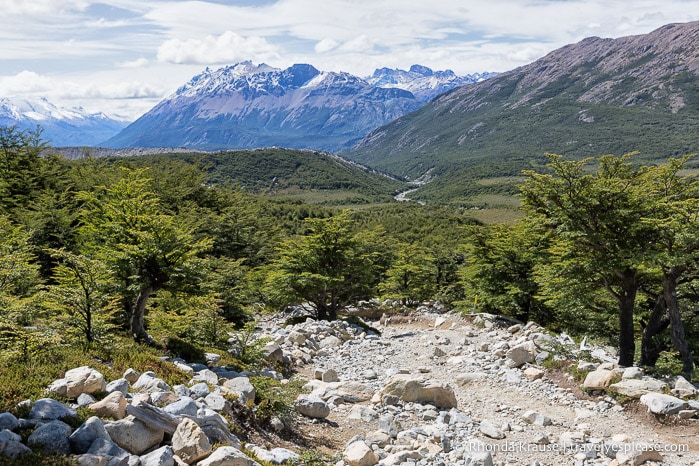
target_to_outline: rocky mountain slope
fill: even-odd
[[[352,146],[371,130],[423,106],[427,98],[444,89],[481,78],[460,78],[449,72],[435,72],[423,67],[413,67],[416,71],[385,70],[377,74],[374,83],[344,72],[324,72],[306,64],[296,64],[285,70],[244,62],[216,70],[207,69],[115,136],[102,144],[108,147],[188,147],[207,150],[251,148],[275,146],[335,151]],[[407,89],[419,90],[418,97]]]
[[[60,108],[44,98],[32,99],[8,98],[0,98],[0,126],[15,126],[24,130],[35,130],[38,124],[44,131],[42,137],[50,144],[55,147],[68,146],[92,146],[116,134],[127,126],[128,122],[111,118],[102,113],[89,113],[81,108]]]
[[[698,152],[699,144],[696,134],[699,124],[699,21],[685,24],[670,24],[648,34],[614,39],[591,38],[561,48],[530,64],[473,85],[459,88],[441,95],[428,105],[370,133],[356,148],[344,155],[367,164],[414,179],[432,168],[434,175],[450,175],[425,187],[422,192],[445,190],[445,184],[454,185],[475,174],[487,175],[490,170],[502,175],[516,175],[522,169],[542,161],[545,151],[573,156],[584,156],[641,151],[641,157],[649,160]]]

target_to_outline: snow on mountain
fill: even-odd
[[[373,82],[345,72],[323,72],[308,64],[297,64],[285,69],[274,68],[265,64],[256,65],[247,61],[215,70],[207,68],[118,134],[103,143],[107,147],[189,147],[199,149],[236,149],[271,146],[337,151],[351,147],[370,131],[422,106],[429,100],[429,96],[462,84],[463,80],[452,72],[435,72],[425,67],[413,66],[409,72],[385,69]]]
[[[111,118],[103,113],[89,113],[81,107],[68,108],[58,107],[45,98],[5,98],[0,98],[0,126],[15,126],[23,130],[35,130],[38,124],[43,130],[42,138],[54,147],[69,146],[90,146],[114,135],[127,126],[128,122]]]
[[[493,77],[498,73],[487,72],[458,76],[452,70],[436,71],[421,65],[412,65],[408,71],[397,69],[384,68],[376,69],[372,76],[366,78],[367,82],[378,87],[390,88],[390,87],[403,89],[412,92],[419,99],[426,102],[440,94],[454,88],[478,82]]]

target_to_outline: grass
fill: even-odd
[[[495,208],[475,209],[469,211],[469,215],[473,218],[486,225],[503,224],[509,224],[514,223],[523,215],[520,211],[514,208],[499,207]]]
[[[13,412],[20,401],[28,399],[36,400],[45,396],[45,390],[53,381],[63,377],[67,370],[87,365],[101,372],[108,381],[121,378],[126,369],[132,368],[140,373],[151,370],[172,386],[186,382],[189,377],[174,366],[163,361],[160,357],[164,354],[158,349],[141,345],[127,338],[117,338],[113,343],[104,346],[58,345],[51,345],[23,356],[13,356],[3,355],[0,359],[0,410]]]

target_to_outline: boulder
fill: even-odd
[[[203,430],[198,426],[196,422],[188,418],[184,418],[175,431],[172,438],[172,447],[175,454],[187,464],[192,464],[206,457],[212,452],[212,446]]]
[[[36,428],[28,438],[27,443],[30,447],[37,446],[46,451],[54,452],[66,455],[70,453],[70,446],[68,438],[72,432],[72,428],[64,422],[57,420],[53,420]]]
[[[394,395],[406,402],[416,402],[433,404],[440,408],[452,408],[457,406],[457,401],[454,392],[450,386],[439,382],[422,377],[416,377],[409,375],[398,374],[391,377],[381,391],[381,395]]]
[[[9,441],[5,442],[0,442],[0,456],[4,456],[10,458],[14,460],[18,460],[24,455],[32,452],[32,450],[20,442],[16,441]]]
[[[98,417],[106,417],[116,419],[123,419],[126,415],[127,400],[126,399],[121,391],[114,391],[101,400],[90,405],[89,408],[95,412]]]
[[[685,401],[676,397],[659,393],[647,393],[640,397],[640,402],[648,407],[648,410],[653,413],[666,415],[679,413],[679,412],[688,408],[689,404]]]
[[[295,405],[296,411],[305,416],[312,418],[326,418],[330,413],[330,408],[328,404],[319,397],[311,395],[299,395],[296,400]]]
[[[331,383],[328,387],[330,391],[334,391],[336,395],[342,398],[345,402],[354,403],[369,401],[375,392],[368,385],[355,381],[347,381],[345,382],[337,382]]]
[[[150,393],[162,391],[170,391],[170,387],[164,380],[157,378],[155,373],[151,371],[144,372],[132,386],[133,390],[144,393]]]
[[[543,377],[543,376],[545,372],[542,370],[535,367],[528,367],[527,369],[523,371],[523,376],[530,380],[537,380]]]
[[[127,416],[126,418],[105,424],[105,428],[111,439],[123,449],[132,454],[139,455],[162,442],[164,437],[164,431],[154,429],[132,416]]]
[[[610,385],[617,376],[616,372],[608,369],[599,368],[587,374],[582,386],[584,389],[591,390],[604,390]]]
[[[358,440],[349,444],[344,451],[343,456],[344,462],[349,466],[372,466],[376,465],[379,459],[371,448],[368,447],[364,441]]]
[[[273,363],[279,363],[283,362],[283,351],[279,345],[275,343],[268,343],[262,348],[261,352],[263,356],[268,362]]]
[[[0,443],[5,442],[14,441],[21,442],[22,440],[21,436],[7,429],[4,429],[0,431]]]
[[[193,399],[189,397],[181,397],[179,400],[164,407],[163,410],[165,412],[177,416],[188,415],[186,416],[196,417],[199,407]]]
[[[209,408],[213,410],[218,412],[222,412],[226,415],[230,411],[231,407],[231,403],[225,397],[220,394],[216,393],[211,393],[205,397],[204,402]]]
[[[122,376],[125,379],[131,384],[132,384],[136,383],[139,378],[141,374],[133,369],[132,368],[128,368],[124,373]]]
[[[90,447],[87,453],[96,456],[110,457],[123,458],[121,459],[129,458],[130,454],[128,452],[112,441],[106,439],[98,438],[97,437]]]
[[[637,379],[628,378],[610,385],[609,390],[615,393],[632,398],[640,398],[641,396],[651,392],[662,392],[666,390],[668,386],[666,383],[651,378]]]
[[[5,413],[0,413],[0,430],[6,429],[9,430],[15,430],[19,426],[19,422],[17,418],[12,414],[8,412],[3,412]]]
[[[671,393],[677,397],[686,398],[694,397],[699,394],[699,389],[680,375],[672,379],[672,388]]]
[[[526,422],[533,425],[543,426],[547,426],[552,424],[551,419],[544,415],[539,413],[532,410],[529,410],[522,414],[521,418]]]
[[[77,429],[68,438],[72,452],[79,454],[87,453],[94,441],[98,438],[106,440],[111,440],[102,422],[97,416],[91,417]]]
[[[174,452],[172,446],[167,445],[160,448],[140,457],[140,466],[175,466]]]
[[[106,391],[106,383],[102,374],[98,371],[87,366],[82,366],[77,368],[67,371],[64,378],[66,382],[66,396],[69,398],[76,398],[82,393],[86,393],[91,394]]]
[[[246,450],[251,451],[255,456],[258,459],[265,462],[277,465],[282,464],[290,464],[300,456],[293,451],[283,448],[275,448],[268,450],[253,444],[246,444]]]
[[[527,363],[531,363],[535,361],[538,350],[533,341],[527,341],[527,342],[520,344],[509,349],[506,354],[507,359],[506,364],[511,368],[521,367],[523,365]]]
[[[85,393],[81,393],[77,398],[76,403],[79,407],[83,407],[88,406],[96,402],[97,401],[95,397],[89,394]]]
[[[106,386],[106,392],[111,393],[116,391],[120,391],[123,395],[127,395],[129,387],[129,381],[124,378],[120,378],[108,383]]]
[[[254,403],[255,397],[255,389],[248,377],[239,377],[225,381],[221,387],[221,391],[238,397],[240,403],[244,404],[249,401]]]
[[[56,400],[48,398],[44,398],[36,401],[33,405],[29,415],[30,419],[41,420],[53,420],[68,417],[76,417],[77,415],[76,411],[70,408],[66,405]]]
[[[479,431],[487,437],[498,440],[505,438],[505,434],[492,422],[487,420],[483,420],[480,424]]]
[[[254,461],[249,458],[237,448],[228,446],[224,446],[218,448],[207,458],[198,462],[196,466],[262,466],[255,461]]]
[[[661,463],[663,462],[663,458],[661,454],[650,445],[638,445],[634,444],[632,448],[622,448],[616,455],[616,460],[618,464],[633,466],[639,466],[649,461]]]
[[[204,398],[211,393],[211,392],[207,384],[203,382],[192,385],[189,389],[192,398]]]

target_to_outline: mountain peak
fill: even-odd
[[[434,72],[427,67],[415,65],[408,71],[383,69],[378,81],[372,82],[346,72],[321,71],[309,64],[297,63],[283,70],[247,61],[215,70],[206,69],[119,134],[105,143],[108,147],[161,146],[174,146],[204,149],[236,149],[271,146],[336,151],[349,148],[371,130],[421,107],[433,96],[456,86],[471,83],[472,79],[461,79],[450,72]],[[391,81],[389,85],[380,85],[381,77]]]
[[[42,136],[54,146],[78,146],[93,145],[117,133],[127,125],[125,121],[109,117],[101,112],[91,114],[81,107],[66,108],[55,105],[45,97],[27,98],[14,98],[2,97],[0,101],[0,126],[16,126],[22,130],[33,130],[39,124],[44,131]]]

